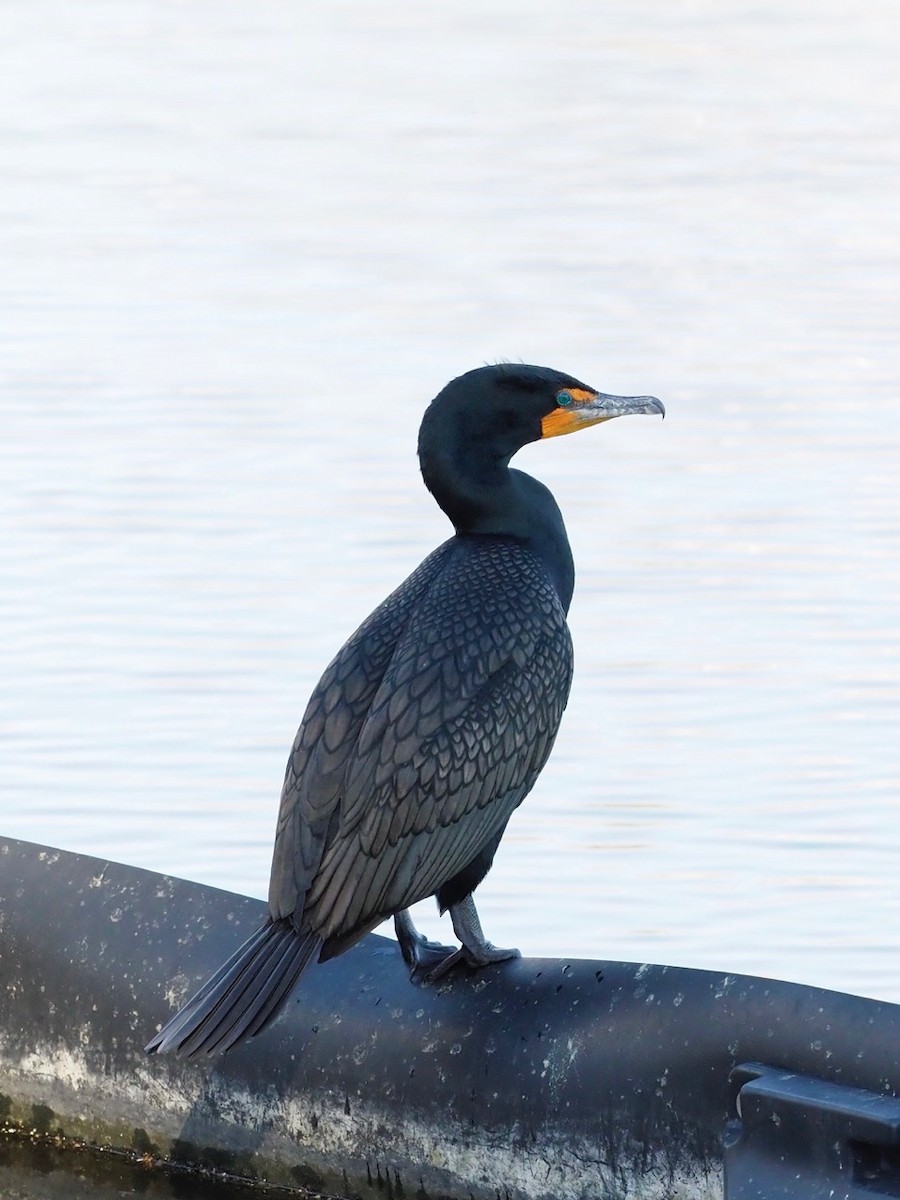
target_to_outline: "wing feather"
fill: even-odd
[[[451,552],[452,540],[435,550],[404,583],[379,606],[348,641],[324,673],[309,702],[288,759],[278,817],[269,891],[269,907],[273,920],[292,915],[299,929],[306,894],[318,869],[340,803],[346,773],[371,704],[411,616]]]

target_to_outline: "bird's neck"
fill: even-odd
[[[525,473],[509,467],[508,460],[486,459],[462,463],[457,456],[422,454],[422,472],[426,484],[460,536],[506,536],[522,543],[543,563],[554,584],[564,610],[568,610],[574,587],[574,564],[562,516],[553,495],[542,483]]]

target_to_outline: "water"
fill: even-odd
[[[30,1139],[10,1136],[0,1126],[0,1193],[4,1200],[120,1200],[128,1196],[141,1196],[148,1200],[284,1200],[289,1195],[294,1200],[301,1194],[298,1189],[287,1190],[236,1181],[220,1172],[190,1173],[184,1170],[169,1168],[122,1153],[98,1152],[79,1145],[58,1144],[52,1137]],[[310,1200],[319,1200],[309,1193]]]
[[[607,391],[661,395],[667,421],[634,418],[525,450],[517,462],[552,486],[566,514],[580,577],[571,616],[578,677],[555,755],[510,828],[479,902],[489,937],[529,953],[663,962],[775,976],[900,1001],[900,736],[900,495],[896,483],[900,437],[900,127],[900,25],[888,0],[789,0],[722,7],[711,0],[461,4],[418,8],[344,2],[266,5],[37,0],[4,9],[0,198],[0,313],[4,366],[0,452],[0,814],[3,832],[264,895],[283,762],[309,692],[328,659],[358,622],[449,530],[416,475],[415,434],[424,403],[454,374],[504,356],[560,367]]]

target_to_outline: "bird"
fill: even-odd
[[[149,1041],[146,1052],[174,1051],[181,1058],[211,1057],[261,1033],[283,1009],[299,977],[314,959],[325,963],[392,916],[402,955],[413,976],[427,986],[460,966],[476,969],[519,956],[519,950],[494,946],[484,935],[472,895],[489,870],[508,821],[533,786],[550,754],[570,692],[574,656],[566,618],[574,589],[574,563],[560,509],[547,486],[509,464],[521,447],[628,414],[666,414],[662,402],[653,396],[624,397],[604,394],[559,370],[504,362],[475,368],[448,383],[425,409],[417,443],[423,481],[455,530],[378,606],[338,652],[313,691],[288,758],[278,815],[266,920]],[[407,910],[430,895],[449,914],[460,947],[443,947],[420,934]]]

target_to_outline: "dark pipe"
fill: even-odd
[[[261,922],[263,903],[141,870],[12,840],[0,844],[0,1087],[11,1115],[114,1146],[129,1146],[270,1179],[365,1197],[591,1197],[646,1196],[721,1196],[721,1133],[734,1110],[728,1075],[735,1063],[756,1062],[888,1095],[900,1088],[900,1006],[777,981],[652,965],[525,959],[453,978],[436,989],[411,984],[394,941],[371,935],[346,955],[308,971],[282,1018],[256,1040],[207,1065],[142,1054],[148,1035]]]

